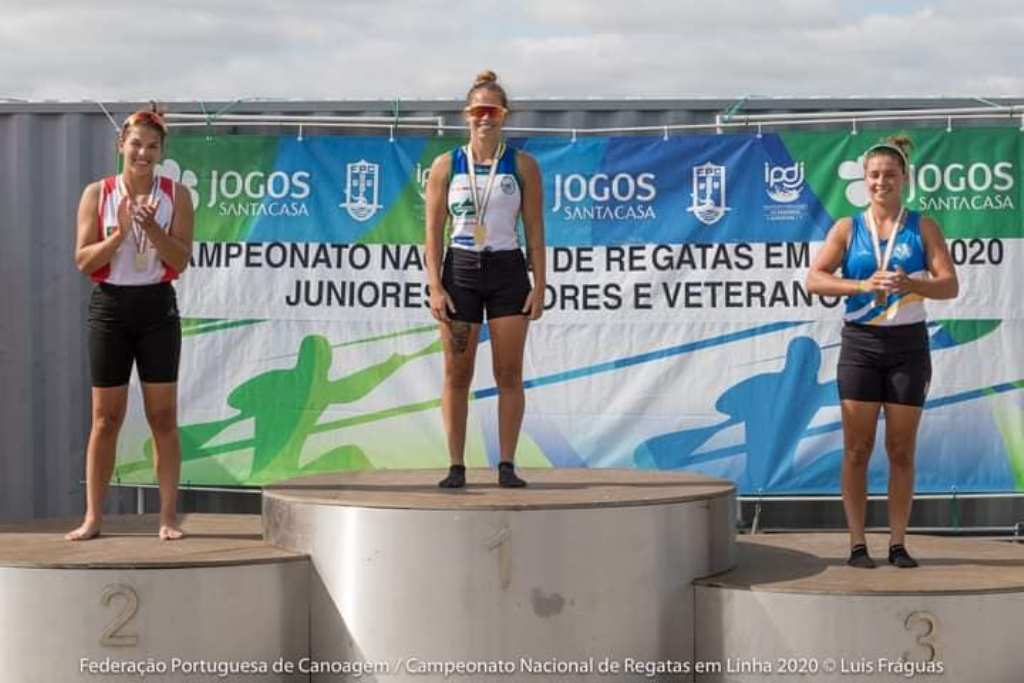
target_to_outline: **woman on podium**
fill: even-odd
[[[809,271],[806,288],[817,295],[847,296],[837,377],[841,405],[844,445],[842,492],[851,545],[849,566],[874,568],[866,543],[865,530],[867,464],[874,447],[879,412],[885,410],[885,449],[889,460],[888,506],[890,529],[888,563],[904,568],[918,566],[904,545],[913,495],[916,436],[931,376],[931,368],[924,299],[953,299],[958,293],[958,279],[939,225],[902,205],[902,192],[908,181],[910,140],[894,136],[872,146],[864,155],[865,181],[871,201],[864,213],[835,222]]]
[[[506,94],[492,71],[481,72],[468,91],[464,113],[469,132],[469,144],[437,157],[430,168],[426,194],[426,254],[431,313],[439,322],[444,351],[444,375],[442,411],[450,460],[449,474],[438,484],[443,488],[459,488],[465,485],[464,453],[469,394],[481,325],[487,315],[494,376],[498,389],[498,406],[500,457],[497,482],[504,487],[523,487],[527,483],[516,475],[513,463],[525,402],[522,380],[522,363],[528,323],[542,315],[545,285],[545,262],[541,175],[538,165],[531,156],[506,145],[501,131],[509,107]],[[525,258],[517,237],[517,223],[521,217],[529,256]],[[448,220],[451,226],[449,247],[445,253],[445,226]],[[528,273],[532,269],[532,286]]]
[[[181,329],[172,281],[188,266],[192,246],[193,208],[188,190],[169,178],[162,177],[155,171],[162,155],[167,126],[155,107],[129,115],[122,127],[117,146],[123,162],[122,173],[88,184],[82,195],[78,211],[75,259],[77,268],[95,282],[88,309],[88,348],[92,381],[92,422],[86,453],[86,511],[83,523],[65,536],[69,540],[87,540],[100,534],[104,501],[115,461],[117,437],[125,415],[132,364],[137,364],[147,419],[153,436],[155,466],[160,488],[160,539],[171,540],[182,538],[175,511],[180,468],[180,447],[177,429],[177,378],[181,341]]]

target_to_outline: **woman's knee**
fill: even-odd
[[[125,418],[125,411],[113,409],[93,409],[92,425],[93,430],[101,435],[108,436],[117,436]]]
[[[454,362],[450,361],[445,363],[444,381],[447,388],[458,391],[468,391],[471,386],[474,373],[474,368],[471,363],[463,362]]]
[[[146,418],[151,430],[155,434],[159,434],[171,432],[177,429],[177,419],[176,408],[173,406],[163,406],[165,407],[152,408],[146,410]]]
[[[523,382],[522,379],[522,372],[520,367],[508,367],[496,366],[493,373],[495,382],[499,390],[503,392],[508,391],[518,391],[522,389]]]
[[[874,444],[873,440],[861,439],[847,440],[844,449],[844,457],[850,465],[859,468],[866,468],[874,448]]]
[[[913,467],[915,451],[915,444],[913,439],[887,439],[886,446],[887,455],[891,466],[894,467],[909,468]]]

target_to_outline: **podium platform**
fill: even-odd
[[[735,504],[733,483],[691,474],[613,470],[526,470],[522,474],[531,484],[525,489],[498,489],[493,470],[469,470],[467,488],[453,491],[437,488],[442,470],[361,472],[296,479],[264,490],[265,537],[272,543],[309,555],[314,567],[311,604],[311,654],[314,659],[401,662],[401,669],[380,680],[443,680],[422,669],[430,663],[508,663],[516,669],[511,681],[536,675],[572,680],[609,680],[607,675],[584,671],[589,660],[690,660],[694,645],[692,580],[734,566]],[[469,680],[491,680],[483,669]]]
[[[0,680],[11,683],[125,680],[219,680],[216,670],[256,661],[272,663],[277,657],[296,662],[309,653],[309,564],[306,555],[270,546],[262,540],[259,518],[252,515],[183,515],[181,519],[187,538],[169,543],[157,539],[157,515],[106,517],[101,537],[85,542],[67,542],[62,535],[80,523],[80,518],[3,524],[0,533]],[[124,667],[159,667],[142,678]],[[258,679],[272,681],[299,680],[292,675],[267,675]]]
[[[847,568],[848,541],[845,533],[735,535],[735,490],[730,482],[683,473],[601,470],[526,470],[527,489],[500,489],[491,470],[470,470],[467,489],[438,490],[441,471],[369,471],[299,478],[265,489],[262,515],[184,515],[185,540],[159,542],[156,515],[110,517],[98,539],[73,544],[62,538],[78,519],[0,524],[0,682],[146,680],[187,681],[442,681],[446,680],[659,681],[903,681],[913,679],[999,683],[1020,681],[1024,658],[1019,636],[1024,610],[1024,545],[1001,540],[910,536],[907,545],[922,566],[904,571],[885,564],[886,536],[869,537],[878,569]],[[132,672],[125,665],[164,667]]]
[[[1024,680],[1024,651],[1019,640],[1024,617],[1024,545],[998,540],[918,536],[908,536],[907,546],[921,567],[900,570],[887,564],[887,536],[870,535],[869,550],[879,567],[871,570],[847,567],[849,547],[846,533],[807,534],[769,534],[740,537],[736,568],[726,574],[698,580],[695,585],[697,631],[695,659],[723,663],[723,671],[704,677],[709,681],[800,680],[854,681],[942,680],[978,683],[1009,683]]]

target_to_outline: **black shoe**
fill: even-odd
[[[498,483],[500,487],[511,488],[527,487],[527,483],[516,475],[513,462],[500,462],[498,468]]]
[[[899,568],[913,568],[919,566],[918,562],[910,556],[903,544],[896,544],[889,547],[889,551],[888,560],[889,564],[893,565]]]
[[[466,469],[464,465],[451,465],[447,476],[438,483],[439,488],[461,488],[465,486],[466,480],[465,473]]]
[[[870,569],[876,567],[876,564],[869,555],[866,544],[857,544],[852,546],[849,558],[847,564],[852,567]]]

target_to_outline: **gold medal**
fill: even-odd
[[[500,160],[504,154],[505,148],[505,143],[500,141],[494,153],[483,196],[479,196],[477,183],[476,166],[471,143],[465,147],[466,151],[469,180],[469,193],[476,217],[476,223],[473,229],[474,243],[477,248],[483,248],[487,238],[487,231],[485,221],[485,216],[495,181]]]
[[[135,270],[141,272],[146,270],[148,266],[148,254],[145,252],[138,252],[134,255],[134,259],[133,261]]]

